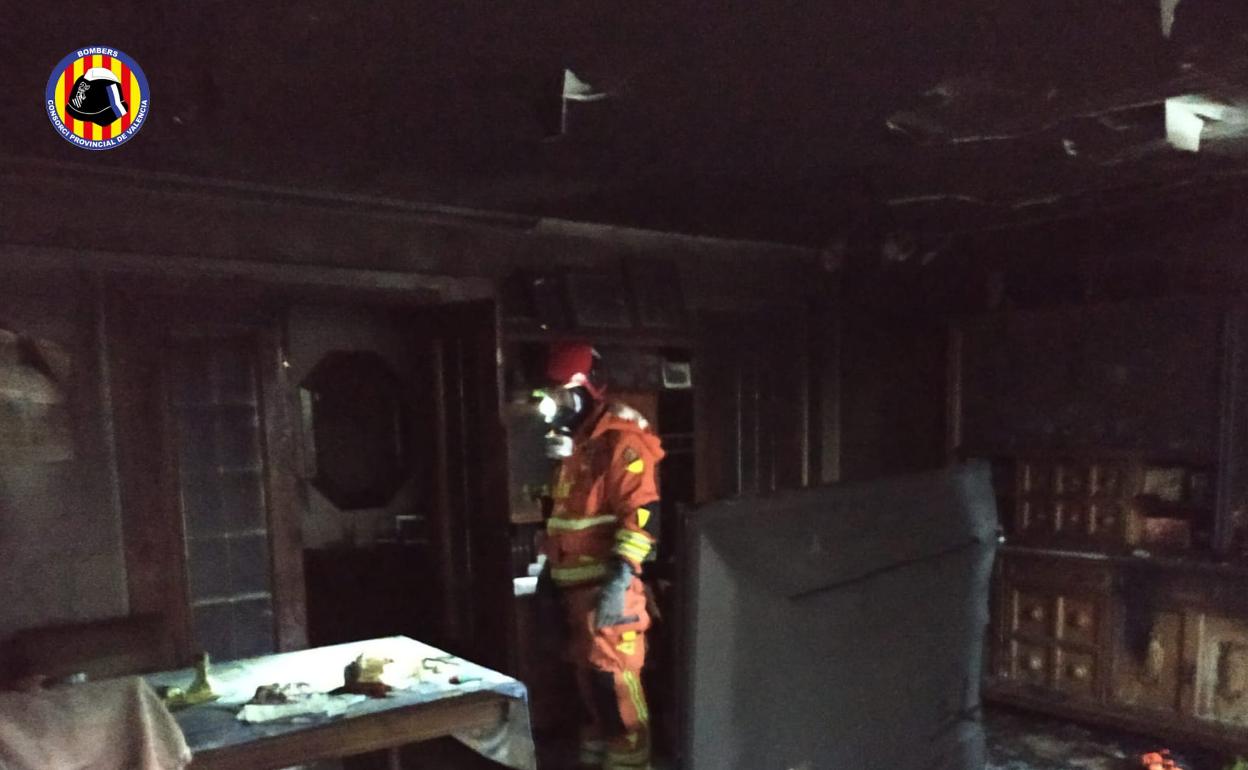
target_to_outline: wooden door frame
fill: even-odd
[[[461,651],[494,668],[509,669],[514,603],[509,577],[511,573],[510,547],[512,527],[508,489],[508,463],[503,408],[502,336],[497,302],[491,299],[427,306],[410,316],[428,332],[423,341],[429,344],[432,419],[438,451],[431,535],[440,555],[442,580],[442,625],[450,643],[467,647]],[[475,372],[462,367],[493,367],[490,378],[479,368]],[[478,464],[463,455],[475,450]],[[492,643],[499,640],[506,642],[502,650]],[[467,564],[459,564],[461,548]],[[481,313],[489,313],[488,321],[482,323]]]
[[[107,315],[121,335],[109,337],[110,373],[115,402],[124,548],[131,613],[154,612],[162,614],[180,659],[187,660],[196,651],[190,613],[184,525],[179,496],[175,424],[168,400],[168,371],[161,363],[168,346],[187,336],[246,337],[255,353],[264,477],[275,644],[282,651],[306,648],[306,603],[302,556],[302,518],[298,503],[292,417],[290,413],[278,315],[267,308],[242,321],[232,314],[229,304],[207,295],[173,296],[158,291],[139,295],[112,286],[107,299]]]

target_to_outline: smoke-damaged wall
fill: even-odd
[[[7,453],[0,465],[0,585],[4,586],[4,601],[0,602],[0,639],[21,628],[50,623],[92,620],[126,614],[128,605],[120,517],[114,484],[115,470],[99,366],[99,323],[90,295],[65,276],[37,287],[27,286],[0,272],[0,325],[28,337],[51,341],[68,353],[70,371],[67,381],[56,384],[65,394],[72,424],[72,457],[68,459],[33,456],[25,458]]]
[[[422,396],[415,388],[411,360],[412,346],[404,342],[402,330],[389,315],[362,308],[322,305],[300,305],[293,308],[287,318],[287,355],[289,380],[295,389],[327,354],[336,351],[369,351],[381,355],[397,377],[402,381],[408,398],[417,399]],[[409,479],[387,505],[355,510],[340,510],[306,478],[301,483],[303,509],[303,540],[305,548],[317,548],[336,545],[366,545],[380,538],[393,537],[395,533],[395,516],[417,514],[417,491],[414,478]],[[408,448],[412,453],[431,450],[431,443],[417,437]],[[304,424],[301,428],[305,432],[310,426]],[[306,468],[311,458],[304,458]],[[304,435],[304,447],[309,445]]]

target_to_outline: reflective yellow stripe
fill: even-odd
[[[646,467],[643,459],[637,459],[629,464],[626,469],[629,473],[638,474],[642,473]]]
[[[566,585],[605,577],[608,571],[606,565],[601,562],[587,565],[575,567],[556,567],[551,569],[551,577],[557,583]]]
[[[646,533],[638,532],[628,529],[622,528],[616,531],[615,538],[617,542],[634,544],[641,546],[650,546],[652,542],[651,537]]]
[[[604,525],[618,523],[618,518],[612,515],[606,515],[589,518],[574,518],[552,517],[547,522],[547,531],[578,531]]]
[[[616,544],[613,550],[616,554],[638,561],[645,560],[652,548],[651,538],[647,534],[625,529],[621,529],[616,532]]]
[[[622,544],[617,544],[613,551],[617,555],[639,562],[644,561],[649,554],[650,550],[649,547],[642,548],[637,546]]]
[[[645,528],[651,516],[651,512],[647,509],[643,507],[639,507],[637,510],[638,525]]]
[[[637,712],[639,720],[642,724],[648,724],[649,720],[649,713],[640,682],[636,673],[632,672],[623,672],[622,677],[628,689],[633,704]],[[648,747],[645,748],[648,756]]]

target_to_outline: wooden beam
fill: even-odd
[[[271,263],[251,261],[116,252],[24,245],[0,245],[0,269],[23,270],[84,270],[97,273],[157,276],[167,281],[180,278],[201,281],[205,279],[242,280],[259,285],[334,289],[339,288],[366,291],[423,295],[429,301],[457,301],[493,297],[493,282],[488,280],[404,272]]]

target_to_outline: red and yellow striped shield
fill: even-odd
[[[70,53],[54,70],[49,80],[46,107],[51,121],[63,138],[84,149],[112,149],[135,135],[146,116],[150,99],[147,81],[141,69],[128,55],[107,46],[93,46]],[[106,88],[109,101],[108,117],[118,116],[110,122],[84,120],[77,117],[69,107],[75,97],[74,90],[84,75]]]

